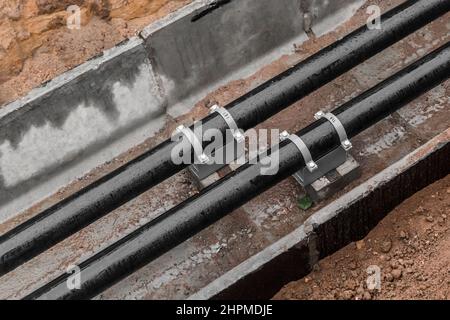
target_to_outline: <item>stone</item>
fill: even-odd
[[[351,300],[353,298],[354,294],[354,292],[350,290],[346,290],[342,293],[341,297],[345,300]]]
[[[360,240],[362,241],[357,241],[356,244],[356,248],[359,250],[363,249],[365,247],[365,243],[364,240]]]
[[[396,269],[392,271],[392,275],[395,280],[399,280],[402,276],[402,271],[400,269]]]
[[[364,292],[363,296],[363,300],[371,300],[372,298],[371,294],[370,293],[366,291],[367,292]]]
[[[382,242],[380,246],[380,250],[384,253],[389,253],[392,247],[392,242],[390,240],[386,240]]]
[[[387,273],[385,276],[385,280],[389,282],[392,282],[394,279],[393,275],[391,274],[393,273]]]

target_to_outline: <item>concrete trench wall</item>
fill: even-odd
[[[4,221],[48,196],[77,178],[155,135],[165,124],[168,118],[182,115],[190,111],[193,106],[209,92],[232,80],[249,76],[265,65],[292,51],[293,42],[297,44],[307,39],[304,27],[304,14],[309,11],[314,15],[312,31],[318,34],[326,33],[350,17],[366,1],[362,0],[234,0],[224,1],[198,0],[144,29],[141,34],[51,81],[43,86],[32,91],[25,97],[0,108],[0,221]]]

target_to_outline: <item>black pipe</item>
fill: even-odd
[[[93,297],[115,283],[186,240],[297,171],[304,166],[304,161],[298,149],[292,142],[285,141],[280,144],[279,153],[272,152],[268,157],[275,162],[279,155],[279,172],[275,175],[262,175],[261,170],[265,163],[247,164],[203,191],[199,194],[189,199],[80,264],[81,289],[72,291],[65,285],[69,275],[63,275],[29,295],[25,299],[83,299]],[[342,123],[349,137],[353,137],[394,112],[406,104],[450,77],[450,43],[444,46],[337,109],[333,112]],[[309,148],[314,159],[321,157],[341,144],[332,124],[324,120],[319,120],[297,133]]]
[[[411,0],[395,8],[382,16],[382,30],[368,30],[366,26],[361,28],[264,84],[228,105],[227,108],[241,129],[246,130],[260,123],[374,55],[444,14],[450,10],[450,0]],[[175,165],[171,159],[171,151],[177,144],[169,140],[111,173],[0,237],[0,276],[8,272],[127,202],[183,169],[186,165]],[[217,128],[223,132],[227,129],[226,124],[220,116],[212,115],[203,120],[203,129]]]

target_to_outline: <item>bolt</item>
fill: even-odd
[[[315,118],[318,120],[325,116],[325,113],[322,111],[320,111],[315,114]]]
[[[287,139],[289,137],[289,133],[287,131],[283,131],[280,135],[280,138],[283,140]]]
[[[204,163],[208,161],[209,160],[208,156],[204,155],[206,154],[201,154],[200,157],[199,156],[201,162]]]
[[[310,169],[315,169],[316,168],[316,164],[314,162],[310,162],[309,161],[308,166]]]

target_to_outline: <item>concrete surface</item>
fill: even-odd
[[[165,102],[158,90],[152,68],[140,39],[135,38],[123,45],[105,53],[102,57],[93,60],[55,79],[45,87],[35,90],[28,96],[7,106],[0,111],[0,222],[47,196],[98,165],[115,157],[137,143],[154,134],[164,126]]]

